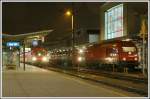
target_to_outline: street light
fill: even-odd
[[[74,45],[74,16],[73,11],[68,10],[67,12],[66,10],[66,15],[69,16],[71,16],[72,29],[72,53],[73,51],[72,55],[73,57],[72,56],[73,60],[72,62],[73,64],[74,67],[74,48],[75,50]]]
[[[68,10],[66,13],[67,16],[71,16],[72,15],[71,11]]]
[[[72,13],[69,9],[67,12],[66,10],[66,15],[69,16],[71,16],[72,22],[72,34],[74,31],[74,27],[73,22],[74,24],[73,20],[74,22],[73,15],[73,11]]]

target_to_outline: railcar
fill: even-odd
[[[33,62],[48,62],[48,53],[46,49],[39,47],[38,48],[34,48],[31,52],[31,57]]]

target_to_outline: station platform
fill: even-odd
[[[86,96],[84,97],[91,96],[103,96],[101,97],[108,96],[113,96],[111,97],[118,96],[128,96],[135,96],[139,97],[143,96],[147,96],[147,84],[143,83],[137,83],[128,81],[120,80],[102,76],[98,76],[89,74],[82,73],[68,72],[63,70],[49,69],[49,70],[26,64],[25,71],[24,70],[23,64],[21,62],[20,66],[13,70],[9,69],[3,68],[3,81],[2,79],[3,87],[3,96],[6,97],[38,97],[40,96],[45,97],[45,96],[49,97],[58,96],[64,97],[72,96],[79,97]],[[90,80],[95,81],[90,83],[87,81],[92,81]],[[103,87],[106,86],[105,88],[100,88]],[[98,82],[98,84],[96,83],[95,82]],[[86,89],[88,88],[89,90]],[[106,92],[104,91],[107,90]],[[89,93],[91,94],[86,94]]]
[[[3,71],[7,71],[5,72],[9,71],[7,72],[11,71],[24,72],[22,71],[27,72],[48,72],[50,70],[48,70],[34,66],[33,65],[25,64],[25,69],[24,71],[24,67],[23,63],[20,63],[20,66],[17,66],[16,69],[7,69],[6,66],[3,66]]]

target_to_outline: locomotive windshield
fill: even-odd
[[[134,43],[130,41],[123,41],[122,44],[122,51],[125,52],[136,52],[136,48]]]
[[[123,51],[124,52],[135,52],[136,50],[136,48],[134,47],[122,47]]]
[[[44,50],[35,50],[37,51],[33,51],[32,54],[37,56],[41,56],[46,55],[46,51]]]

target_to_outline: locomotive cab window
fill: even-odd
[[[136,48],[134,47],[122,47],[123,52],[135,52],[136,50]]]
[[[43,50],[40,50],[34,53],[34,54],[39,56],[44,55],[47,53]]]

